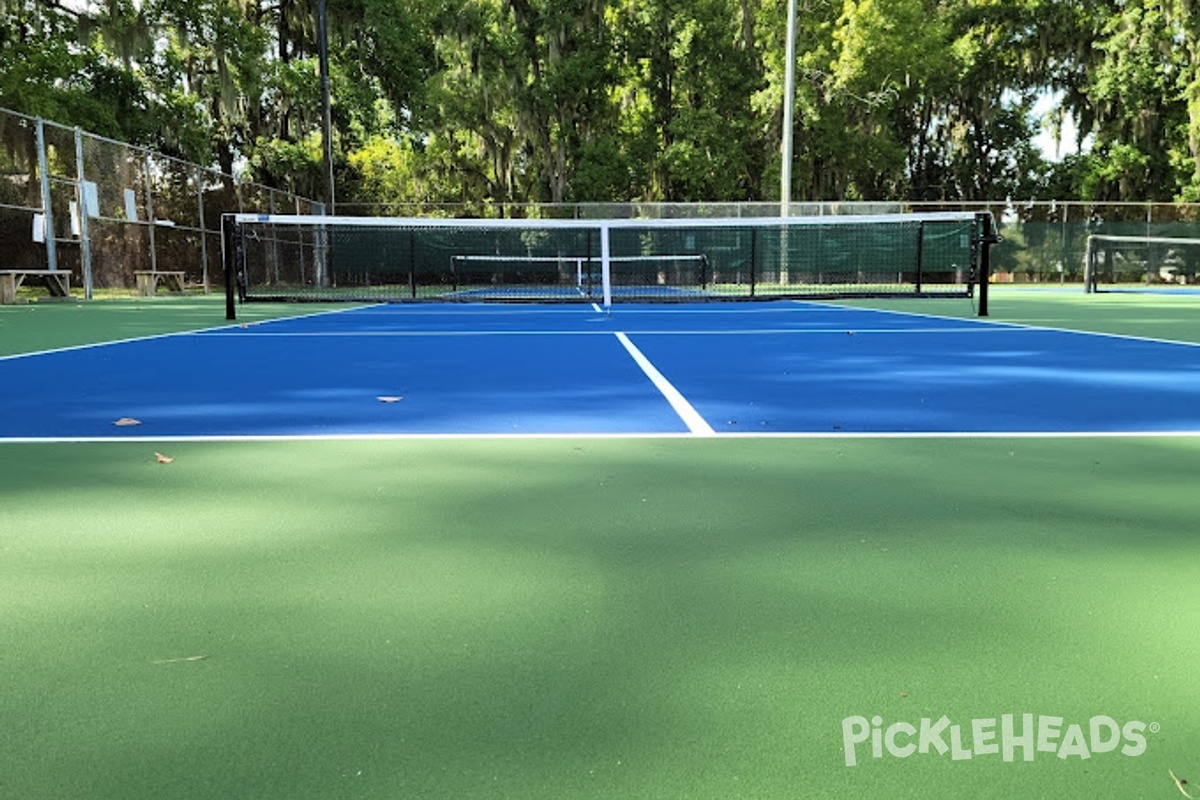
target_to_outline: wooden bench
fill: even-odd
[[[17,300],[17,290],[28,276],[39,278],[49,291],[51,297],[64,298],[70,297],[70,272],[66,270],[25,270],[12,269],[8,270],[0,270],[0,304],[15,304]]]
[[[139,295],[145,297],[154,296],[161,285],[171,292],[180,293],[184,292],[184,271],[136,271],[135,273]]]

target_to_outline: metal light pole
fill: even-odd
[[[788,0],[788,22],[787,27],[784,100],[783,106],[780,217],[789,217],[791,197],[791,177],[793,154],[793,109],[795,84],[796,8],[796,0]]]
[[[326,190],[327,213],[331,215],[335,213],[335,193],[333,163],[332,124],[327,23],[327,0],[317,0],[318,43],[322,109],[322,133],[324,149],[324,168],[327,185]]]

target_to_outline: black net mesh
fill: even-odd
[[[262,217],[241,216],[231,220],[236,270],[245,299],[402,301],[419,300],[595,302],[599,300],[676,300],[875,295],[966,296],[972,292],[983,216],[967,213],[790,219],[628,220],[477,220]]]

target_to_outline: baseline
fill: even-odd
[[[95,443],[153,444],[160,443],[180,444],[195,443],[354,441],[526,441],[539,440],[573,441],[606,440],[696,440],[700,439],[827,440],[1014,440],[1137,439],[1200,439],[1200,430],[1134,431],[1095,430],[1091,431],[906,431],[894,432],[803,431],[791,432],[730,432],[703,438],[691,432],[578,432],[483,433],[452,432],[324,433],[302,434],[217,434],[171,435],[53,436],[0,436],[0,445]]]

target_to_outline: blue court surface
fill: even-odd
[[[617,305],[609,315],[592,306],[425,305],[371,306],[266,322],[0,359],[0,440],[455,435],[827,435],[1200,433],[1200,345],[794,302],[687,305]]]

